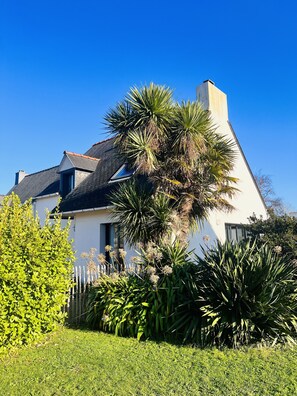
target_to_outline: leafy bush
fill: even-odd
[[[297,218],[288,215],[278,216],[270,211],[268,219],[264,220],[255,216],[250,217],[250,223],[247,227],[250,238],[256,240],[258,245],[267,244],[272,249],[281,249],[281,253],[289,255],[292,259],[297,259]]]
[[[250,241],[240,244],[225,243],[205,252],[204,260],[198,258],[199,272],[199,288],[195,289],[194,298],[203,314],[203,321],[201,330],[205,344],[227,345],[234,347],[266,339],[277,340],[291,339],[291,335],[296,335],[296,324],[297,302],[296,283],[293,279],[296,275],[296,267],[290,260],[275,253],[266,245],[259,247]]]
[[[146,251],[142,250],[142,257],[138,273],[132,273],[119,275],[103,276],[91,289],[88,300],[87,322],[91,327],[114,333],[118,335],[142,338],[165,339],[178,339],[181,333],[172,326],[176,320],[176,308],[188,298],[185,288],[185,280],[191,273],[190,268],[194,266],[189,261],[188,253],[185,248],[176,243],[175,245],[158,247],[154,245],[149,246]]]
[[[296,335],[297,291],[296,279],[297,269],[289,259],[277,254],[266,246],[258,247],[255,243],[248,242],[239,244],[225,243],[205,252],[205,258],[197,258],[195,263],[191,262],[184,248],[177,245],[170,247],[150,247],[142,255],[141,269],[138,274],[132,274],[102,278],[90,291],[88,322],[94,327],[120,335],[141,338],[162,339],[205,346],[211,345],[236,347],[260,341],[291,340]]]
[[[47,217],[45,225],[41,228],[38,219],[34,218],[31,202],[22,204],[16,195],[12,195],[5,198],[0,209],[0,304],[1,308],[0,315],[0,346],[8,346],[25,344],[37,338],[43,333],[53,330],[63,318],[61,310],[66,298],[66,293],[69,289],[70,279],[74,257],[71,245],[68,239],[69,227],[61,228],[61,219],[57,216],[51,223]]]
[[[144,331],[149,303],[147,302],[150,289],[149,284],[142,282],[135,276],[122,276],[114,275],[112,276],[103,276],[96,285],[91,288],[88,299],[87,322],[92,328],[96,328],[122,336],[131,336],[140,339]]]

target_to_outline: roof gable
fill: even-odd
[[[100,159],[89,156],[75,153],[67,151],[64,151],[64,155],[59,167],[59,173],[73,168],[82,170],[90,172],[93,172],[96,168],[99,160]]]
[[[60,173],[70,169],[73,169],[74,167],[73,163],[70,160],[67,155],[64,154],[64,155],[61,162],[59,166],[58,173]]]
[[[62,200],[60,204],[60,210],[63,212],[69,212],[78,210],[105,207],[109,205],[108,195],[118,186],[118,183],[109,183],[109,181],[114,174],[122,167],[124,161],[120,158],[114,145],[114,139],[109,139],[95,144],[87,151],[85,155],[90,155],[100,159],[95,171],[92,173]]]
[[[12,188],[10,192],[16,193],[20,198],[22,202],[30,198],[40,197],[48,194],[59,193],[60,187],[60,173],[72,169],[85,171],[88,175],[60,202],[60,208],[62,212],[106,206],[109,204],[108,199],[108,195],[117,185],[117,183],[108,183],[111,177],[120,169],[124,161],[120,159],[114,146],[114,137],[95,144],[84,154],[78,154],[71,152],[65,151],[60,165],[28,175],[17,185]]]

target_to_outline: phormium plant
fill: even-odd
[[[292,340],[292,336],[296,335],[297,294],[295,277],[297,269],[290,259],[278,254],[265,245],[258,247],[256,243],[249,241],[237,244],[228,243],[222,244],[218,243],[217,247],[204,252],[206,257],[196,259],[199,266],[199,288],[196,294],[196,300],[202,313],[202,329],[205,344],[225,345],[235,347],[242,345],[265,340]]]

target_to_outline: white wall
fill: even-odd
[[[58,193],[57,195],[55,194],[56,195],[51,195],[47,196],[34,198],[33,205],[34,211],[34,215],[38,214],[38,216],[40,220],[41,225],[43,225],[46,217],[46,212],[49,211],[53,210],[56,206],[58,203],[59,197]]]
[[[110,211],[106,210],[88,211],[83,212],[75,214],[74,225],[74,249],[75,249],[77,258],[76,265],[82,265],[86,263],[85,259],[81,258],[81,254],[84,252],[88,253],[91,248],[95,248],[97,253],[104,253],[101,248],[100,243],[100,224],[113,223],[116,221],[111,217]],[[124,248],[127,253],[126,259],[128,262],[130,258],[135,255],[135,251],[125,244]]]
[[[266,208],[257,188],[255,182],[238,144],[228,121],[228,115],[227,96],[210,82],[208,81],[197,87],[197,99],[201,101],[206,109],[210,111],[211,116],[218,132],[230,139],[236,144],[235,149],[237,156],[234,169],[230,175],[239,179],[236,187],[240,190],[229,202],[234,206],[234,210],[230,213],[226,213],[219,211],[212,211],[209,216],[209,226],[219,240],[223,242],[226,238],[225,225],[227,223],[244,224],[248,223],[248,218],[254,213],[258,216],[262,215],[265,219],[267,215]]]
[[[204,221],[195,232],[192,233],[189,238],[189,251],[195,250],[194,254],[195,253],[200,256],[202,256],[202,248],[204,248],[205,249],[215,245],[217,241],[218,237],[210,223],[211,222],[205,221]]]
[[[38,215],[40,222],[41,226],[44,226],[47,211],[51,212],[57,205],[60,197],[58,194],[48,196],[35,198],[33,202],[34,216]],[[70,240],[74,240],[74,224],[72,220],[71,223],[69,231],[69,236]],[[63,218],[61,222],[62,227],[64,227],[68,224],[68,220],[67,219],[63,220]]]

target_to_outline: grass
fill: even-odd
[[[273,349],[268,348],[241,350],[227,350],[221,351],[214,349],[201,350],[196,348],[175,346],[165,343],[139,342],[134,339],[118,338],[112,335],[82,330],[62,329],[49,337],[44,343],[22,349],[15,353],[2,358],[0,368],[1,396],[50,395],[151,395],[229,395],[297,395],[297,348]]]

